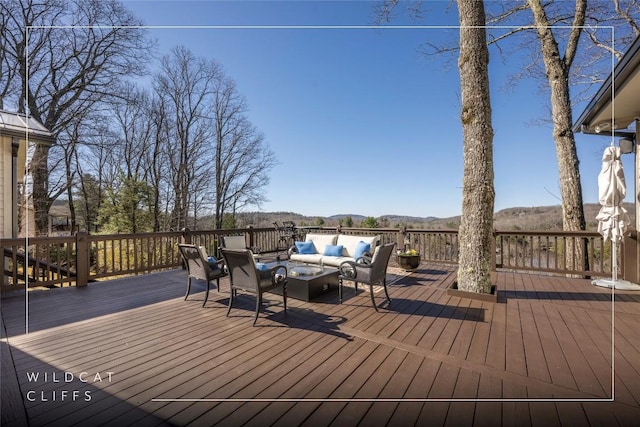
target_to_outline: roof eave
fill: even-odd
[[[602,85],[590,102],[576,121],[572,129],[574,133],[581,132],[587,134],[610,135],[616,135],[621,132],[616,130],[603,132],[596,132],[590,130],[591,121],[612,101],[613,86],[615,82],[616,91],[624,86],[624,82],[631,76],[636,68],[640,67],[640,36],[637,37],[623,57]]]

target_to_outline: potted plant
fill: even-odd
[[[412,270],[417,268],[420,262],[420,254],[414,249],[405,248],[404,250],[399,250],[397,253],[397,264],[402,268],[406,270]]]

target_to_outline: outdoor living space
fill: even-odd
[[[494,276],[500,292],[497,303],[452,296],[447,292],[456,277],[456,265],[424,262],[414,272],[402,272],[392,263],[389,270],[390,306],[376,293],[380,313],[373,309],[367,290],[345,289],[342,305],[334,292],[308,302],[290,298],[285,316],[281,296],[268,294],[255,327],[251,327],[255,305],[253,296],[240,294],[228,318],[229,277],[222,278],[220,292],[213,291],[203,309],[205,282],[197,282],[185,302],[186,271],[179,269],[29,293],[29,334],[25,334],[25,293],[19,291],[2,294],[2,425],[98,425],[104,422],[113,425],[368,425],[534,425],[538,426],[635,425],[640,417],[640,293],[594,287],[588,279],[499,271]]]

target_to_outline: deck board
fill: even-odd
[[[527,364],[525,354],[524,337],[524,333],[521,320],[520,308],[522,303],[520,300],[516,300],[506,304],[506,316],[508,320],[505,325],[506,327],[505,348],[506,370],[523,376],[527,376]]]
[[[632,426],[640,416],[640,295],[626,291],[612,291],[590,285],[589,280],[504,272],[495,274],[500,303],[491,303],[448,295],[446,291],[455,278],[455,268],[445,265],[426,265],[389,285],[392,305],[382,304],[382,292],[375,293],[380,312],[373,310],[368,291],[345,286],[345,300],[339,305],[335,290],[309,302],[290,299],[286,317],[280,296],[268,294],[256,327],[252,327],[254,298],[242,294],[227,318],[228,279],[222,280],[220,292],[213,291],[203,309],[204,285],[198,282],[185,302],[185,272],[178,270],[93,283],[85,288],[68,288],[30,292],[29,334],[25,334],[24,294],[2,294],[2,425],[52,425],[93,424],[122,425],[310,425],[524,425],[543,426],[584,424]],[[73,373],[74,381],[28,381],[27,372],[55,374]],[[113,381],[81,382],[77,376],[83,371],[93,374],[113,372]],[[60,399],[64,390],[90,391],[91,401]],[[615,333],[615,401],[611,401],[612,329]],[[33,402],[23,399],[30,390],[42,394]],[[185,399],[221,399],[214,401],[179,401]],[[552,401],[528,402],[533,397]]]

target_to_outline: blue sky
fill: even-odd
[[[168,26],[148,29],[151,36],[157,38],[160,55],[177,45],[185,46],[198,56],[217,60],[249,103],[248,118],[262,133],[280,163],[270,172],[270,182],[263,188],[268,201],[259,208],[263,211],[290,211],[316,217],[347,213],[378,217],[389,214],[447,217],[461,213],[462,179],[462,132],[459,116],[459,79],[454,57],[448,68],[443,57],[427,57],[418,52],[423,43],[457,39],[457,18],[455,7],[444,13],[450,2],[427,2],[429,11],[422,23],[430,28],[411,29],[345,28],[373,25],[373,3],[368,1],[341,2],[315,1],[256,2],[188,1],[126,1],[125,4],[149,26]],[[519,206],[558,205],[560,201],[556,156],[550,126],[531,126],[531,122],[543,118],[549,101],[535,81],[522,81],[516,88],[504,89],[508,77],[521,66],[520,58],[503,59],[491,51],[490,71],[494,137],[495,210]],[[585,203],[597,203],[597,176],[600,170],[602,150],[611,142],[608,138],[577,134],[577,142]],[[301,26],[297,28],[194,28],[195,26]],[[633,182],[631,155],[624,159],[628,185]],[[413,25],[417,24],[400,14],[393,25]],[[574,109],[574,119],[582,112],[583,103]],[[342,28],[314,28],[310,26],[346,26]],[[625,201],[632,201],[632,190]]]

